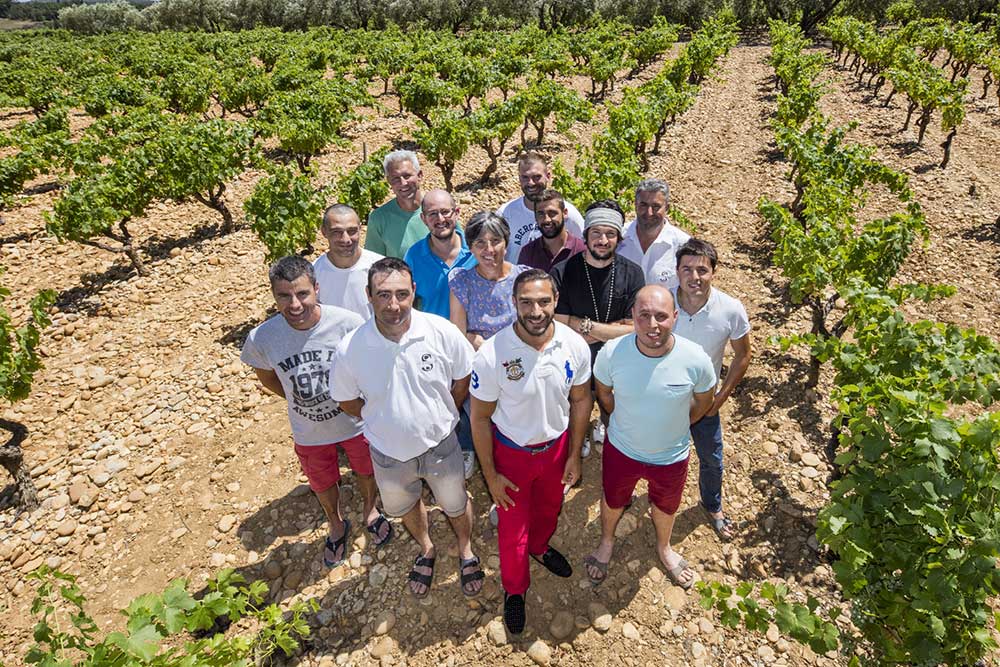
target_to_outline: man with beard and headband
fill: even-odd
[[[321,232],[329,244],[329,250],[314,261],[313,265],[319,289],[321,303],[342,307],[357,313],[366,319],[370,317],[370,308],[365,290],[368,268],[383,256],[360,247],[360,220],[354,209],[346,204],[338,203],[327,208],[323,214]]]
[[[403,258],[411,246],[426,235],[427,230],[419,215],[422,197],[421,188],[423,174],[416,154],[408,150],[396,150],[387,154],[383,161],[384,175],[394,195],[393,199],[375,209],[369,215],[364,248],[387,257]]]
[[[463,233],[457,228],[459,209],[449,192],[441,189],[431,189],[422,199],[420,216],[430,233],[408,250],[404,259],[411,268],[416,286],[416,298],[415,307],[419,310],[448,318],[450,314],[450,295],[448,277],[453,270],[475,266],[476,260],[466,245]]]
[[[534,152],[525,152],[518,160],[518,177],[523,196],[506,202],[496,212],[507,221],[510,231],[506,260],[516,264],[522,247],[540,234],[536,223],[535,212],[536,204],[544,191],[550,187],[552,175],[546,160],[541,154]],[[566,225],[572,235],[582,237],[583,219],[578,210],[569,202],[565,202],[567,212]]]
[[[278,260],[269,270],[269,280],[278,313],[250,332],[241,351],[241,360],[253,368],[261,385],[270,392],[285,399],[296,453],[301,467],[329,522],[323,557],[326,567],[336,567],[345,561],[352,523],[342,515],[339,500],[339,450],[343,450],[357,478],[364,501],[363,517],[376,547],[384,546],[392,537],[392,526],[375,506],[376,488],[368,441],[362,433],[363,423],[344,411],[329,394],[327,369],[336,348],[345,336],[364,322],[361,316],[344,308],[321,304],[318,299],[320,291],[312,265],[300,256],[289,256]]]
[[[556,266],[552,272],[559,290],[559,298],[556,308],[556,319],[580,334],[590,346],[593,361],[605,342],[628,333],[633,329],[630,317],[636,294],[644,285],[641,269],[635,264],[616,253],[623,229],[624,215],[619,205],[612,200],[598,200],[589,206],[585,214],[585,251]],[[589,455],[590,445],[602,442],[607,415],[602,413],[601,420],[595,423],[589,443],[584,445],[584,456]]]
[[[571,234],[565,225],[569,212],[562,195],[555,190],[545,189],[536,201],[534,214],[537,227],[541,235],[528,243],[521,249],[518,261],[519,264],[543,270],[550,273],[556,265],[581,252],[586,248],[582,238]]]
[[[413,310],[414,284],[410,267],[398,258],[383,258],[369,269],[368,290],[374,316],[345,337],[338,347],[330,368],[330,392],[345,412],[364,419],[364,432],[370,443],[371,461],[385,514],[401,518],[420,550],[408,575],[410,592],[421,599],[430,592],[437,554],[430,535],[427,509],[422,498],[423,483],[427,483],[457,537],[460,588],[466,596],[479,594],[484,576],[478,559],[471,550],[472,510],[465,484],[462,456],[455,431],[459,418],[458,410],[467,396],[474,353],[471,344],[452,323],[438,316]]]
[[[484,342],[475,357],[471,379],[473,438],[488,488],[498,507],[498,535],[501,577],[505,594],[504,621],[508,631],[517,635],[525,629],[525,595],[530,582],[530,556],[559,577],[570,577],[573,571],[566,558],[548,543],[555,531],[565,489],[580,479],[581,449],[590,413],[590,353],[582,338],[554,319],[557,294],[554,278],[540,269],[528,269],[514,280],[513,299],[517,314],[515,322]]]
[[[667,221],[670,204],[668,183],[660,179],[650,178],[642,181],[637,185],[635,202],[637,219],[626,225],[618,253],[641,267],[646,285],[661,285],[671,290],[677,287],[677,279],[675,255],[679,247],[689,239],[690,235]]]
[[[669,289],[652,284],[639,291],[632,313],[634,333],[608,342],[599,353],[593,367],[597,397],[604,411],[611,415],[602,458],[601,539],[596,550],[585,559],[588,577],[595,584],[605,580],[614,545],[616,527],[632,496],[633,490],[640,479],[647,481],[651,515],[656,535],[657,554],[672,582],[685,589],[691,588],[696,574],[670,544],[675,517],[682,497],[687,475],[691,438],[690,425],[697,422],[712,407],[716,376],[711,359],[701,346],[671,332],[679,312]]]

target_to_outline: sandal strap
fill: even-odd
[[[460,578],[462,586],[486,578],[480,566],[480,562],[477,557],[473,557],[467,560],[460,558]],[[465,572],[465,569],[470,566],[473,566],[477,568],[474,572]]]
[[[393,533],[392,525],[380,511],[378,517],[370,524],[366,526],[366,530],[374,536],[375,540],[374,544],[377,547],[385,545],[392,537]],[[379,533],[382,529],[382,525],[387,525],[388,529],[384,538],[379,539]]]

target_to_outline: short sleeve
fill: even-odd
[[[470,309],[469,305],[468,284],[466,273],[469,269],[458,269],[449,273],[448,278],[448,286],[450,291],[466,311],[467,316]]]
[[[475,351],[471,344],[465,336],[454,324],[448,321],[445,329],[447,333],[445,334],[451,363],[451,380],[457,380],[463,379],[471,373]]]
[[[351,371],[348,359],[347,343],[351,340],[347,338],[337,348],[331,363],[329,379],[329,387],[331,398],[339,402],[353,400],[361,396],[361,391]]]
[[[580,344],[575,345],[576,366],[573,385],[578,386],[590,382],[591,376],[591,365],[590,358],[591,358],[589,346],[581,338],[577,339]]]
[[[556,306],[555,313],[563,315],[570,315],[571,311],[567,289],[563,288],[568,259],[554,266],[551,274],[556,284],[559,295]]]
[[[633,309],[638,292],[645,286],[645,277],[640,268],[633,263],[629,268],[628,277],[628,281],[625,286],[624,294],[626,305],[625,310],[627,314],[625,318],[630,318],[632,309]]]
[[[476,398],[485,402],[496,402],[499,397],[499,386],[496,380],[495,369],[495,350],[492,345],[484,344],[476,353],[473,363],[470,385],[470,393]]]
[[[605,344],[598,353],[594,362],[593,369],[593,374],[594,378],[606,386],[610,387],[614,386],[611,374],[611,361],[610,359],[611,353],[616,346],[609,344]]]
[[[246,339],[239,359],[245,364],[254,368],[268,370],[272,369],[271,365],[268,361],[264,353],[260,348],[256,341],[256,337],[260,329],[258,328],[251,331]]]
[[[730,340],[737,340],[742,338],[751,332],[751,327],[747,313],[742,303],[736,300],[734,309],[730,317]]]
[[[378,215],[378,208],[369,214],[368,223],[366,227],[365,249],[382,255],[386,255],[386,247],[381,232],[380,218]]]
[[[703,393],[715,388],[717,381],[713,364],[709,356],[699,349],[700,353],[697,358],[697,376],[694,389],[695,393]]]

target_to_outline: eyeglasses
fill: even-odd
[[[423,213],[428,219],[442,219],[451,217],[458,211],[457,207],[455,208],[443,209],[427,211],[426,209]]]
[[[586,233],[588,238],[594,237],[599,238],[606,238],[613,239],[618,237],[618,232],[615,230],[607,230],[607,231],[595,229],[589,229]]]

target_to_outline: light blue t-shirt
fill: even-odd
[[[663,357],[649,357],[639,352],[634,333],[608,341],[597,355],[593,369],[593,376],[603,384],[614,388],[615,408],[610,418],[608,438],[616,448],[634,460],[655,465],[668,465],[683,460],[688,456],[690,440],[690,408],[693,394],[711,390],[717,382],[711,359],[698,344],[675,335],[673,349]]]
[[[461,249],[453,264],[449,266],[431,251],[429,243],[429,235],[414,244],[407,252],[404,260],[411,268],[416,286],[417,310],[435,314],[448,319],[450,315],[450,294],[448,276],[454,271],[475,266],[477,261],[468,248],[462,230],[455,230],[461,240]]]

